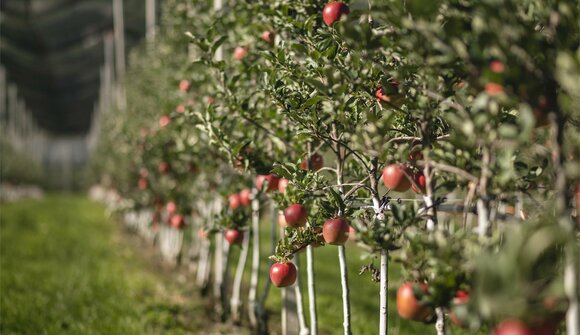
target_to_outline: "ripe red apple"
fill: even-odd
[[[176,203],[173,201],[169,201],[166,205],[166,210],[169,215],[170,213],[170,215],[175,213],[177,208]]]
[[[278,287],[285,287],[293,285],[295,283],[297,276],[297,271],[295,265],[291,262],[287,262],[283,263],[276,263],[271,266],[270,271],[270,278],[273,284]]]
[[[245,47],[236,47],[234,51],[234,59],[238,60],[239,61],[243,59],[246,56],[247,52],[247,48]]]
[[[315,153],[310,156],[310,163],[306,157],[303,160],[301,164],[301,169],[305,171],[308,170],[308,166],[311,171],[316,171],[320,170],[323,166],[324,162],[322,156],[316,153]]]
[[[188,91],[190,87],[190,84],[188,80],[181,80],[179,84],[179,90],[184,93]]]
[[[171,123],[171,118],[169,116],[165,115],[159,119],[159,124],[160,128],[164,128],[165,127]]]
[[[145,178],[140,178],[138,182],[138,187],[140,190],[144,190],[148,188],[148,180]]]
[[[410,180],[407,176],[409,173],[407,167],[401,164],[392,164],[385,167],[382,172],[382,176],[384,185],[388,188],[394,191],[401,192],[405,192],[410,188],[411,184]]]
[[[169,163],[165,162],[161,162],[158,167],[158,169],[161,174],[165,174],[169,172],[171,168],[170,167]]]
[[[244,234],[242,231],[235,229],[226,229],[224,235],[224,237],[229,244],[232,245],[241,244],[243,240]]]
[[[180,229],[184,227],[185,225],[185,221],[182,215],[178,214],[174,214],[176,215],[172,215],[170,219],[170,224],[173,228]]]
[[[414,293],[413,283],[405,282],[398,288],[396,299],[396,304],[398,313],[402,318],[411,320],[424,321],[428,316],[432,314],[432,309],[428,306],[421,305]],[[421,282],[420,286],[421,292],[428,293],[428,286]]]
[[[289,183],[289,180],[285,178],[281,178],[279,181],[278,185],[278,189],[280,193],[285,193],[286,188]]]
[[[413,179],[414,183],[419,187],[416,187],[413,183],[411,186],[412,190],[416,193],[425,193],[426,187],[426,181],[425,176],[422,171],[418,171],[413,174]]]
[[[261,36],[262,40],[269,44],[273,44],[275,39],[275,33],[268,31],[264,31]]]
[[[260,190],[262,190],[262,188],[264,181],[267,181],[268,185],[266,192],[270,192],[275,190],[278,188],[279,178],[272,174],[268,174],[270,175],[259,175],[257,176],[255,181],[256,187]]]
[[[203,239],[201,240],[207,239],[208,235],[207,231],[202,227],[200,228],[199,229],[197,234],[198,236],[198,238]]]
[[[176,107],[176,112],[179,113],[184,113],[185,111],[186,110],[184,105],[180,104]]]
[[[277,222],[279,226],[283,228],[288,227],[288,225],[285,218],[284,214],[281,211],[278,216],[278,218]]]
[[[252,193],[250,189],[248,188],[241,190],[239,194],[241,204],[242,206],[246,206],[250,205],[251,199],[251,195]]]
[[[241,198],[239,194],[233,194],[229,196],[229,207],[233,210],[234,210],[240,207],[242,204]]]
[[[485,91],[488,95],[492,96],[496,96],[504,92],[504,87],[500,84],[499,84],[491,82],[485,85]]]
[[[348,239],[351,241],[356,241],[356,233],[357,233],[355,228],[351,226],[349,226],[349,230]]]
[[[342,245],[348,240],[349,234],[349,223],[343,218],[338,217],[336,218],[326,220],[323,226],[323,237],[326,243],[334,245]]]
[[[308,213],[305,207],[299,204],[292,204],[284,210],[284,215],[287,225],[291,227],[301,227],[305,225],[308,217]]]
[[[324,23],[329,26],[340,20],[343,15],[349,15],[350,11],[349,7],[345,3],[338,1],[334,1],[336,2],[331,2],[325,5],[322,15]]]
[[[489,69],[494,73],[503,73],[505,69],[505,66],[501,61],[495,60],[491,62],[490,61]]]
[[[492,335],[535,335],[522,321],[515,319],[507,319],[503,321],[493,330]]]
[[[397,81],[393,80],[389,82],[389,85],[386,89],[382,86],[378,86],[378,87],[375,92],[375,96],[379,101],[388,102],[395,102],[396,99],[397,101],[398,95],[398,90],[399,84]]]
[[[140,177],[145,178],[147,178],[149,175],[149,173],[147,169],[143,168],[141,168],[139,172]]]
[[[462,316],[466,311],[466,306],[469,301],[469,292],[462,290],[460,290],[455,293],[455,296],[451,304],[451,311],[449,315],[450,319],[456,326],[461,327],[465,327],[465,320],[462,320]]]

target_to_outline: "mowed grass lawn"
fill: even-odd
[[[103,207],[81,197],[69,196],[51,196],[42,200],[0,205],[0,333],[4,335],[15,334],[231,334],[249,333],[231,327],[213,324],[206,307],[193,284],[191,275],[159,266],[158,255],[148,246],[122,232],[121,226],[105,216]],[[342,311],[337,250],[333,245],[315,249],[315,264],[320,334],[342,334]],[[361,259],[362,252],[352,243],[347,248],[351,293],[353,334],[376,334],[378,329],[378,284],[371,281],[368,274],[358,276],[359,268],[370,261]],[[393,264],[390,269],[389,334],[434,334],[434,326],[399,319],[396,315],[394,295],[401,281],[399,267]],[[272,286],[266,306],[271,313],[270,330],[279,335],[280,290]],[[266,214],[264,219],[261,240],[263,248],[260,286],[264,285],[268,270],[269,224]],[[234,273],[239,247],[231,251],[230,274]],[[245,275],[245,289],[241,297],[247,297],[247,284],[249,280],[249,258]],[[307,310],[306,275],[301,271],[305,303]],[[449,325],[449,334],[469,334]],[[305,267],[305,255],[301,255],[301,265]]]
[[[105,216],[103,207],[80,197],[66,196],[52,196],[42,200],[0,205],[0,333],[4,335],[17,334],[37,335],[46,334],[73,334],[77,335],[106,334],[206,334],[200,330],[206,328],[204,307],[191,286],[180,283],[169,275],[158,270],[140,253],[136,243],[127,243],[127,236],[120,233],[121,229]]]

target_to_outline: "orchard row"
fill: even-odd
[[[309,327],[301,316],[301,332],[318,333],[313,248],[330,245],[338,249],[344,333],[352,333],[346,256],[349,238],[379,263],[362,270],[379,283],[378,334],[388,334],[388,270],[391,264],[401,264],[407,280],[397,289],[396,306],[400,318],[435,324],[436,334],[446,334],[447,320],[470,331],[491,328],[494,334],[555,334],[566,326],[568,334],[578,334],[578,208],[580,204],[580,146],[578,10],[573,0],[549,4],[542,1],[358,1],[344,2],[270,0],[216,2],[215,9],[203,1],[167,1],[159,39],[134,56],[127,82],[128,109],[105,121],[98,172],[109,175],[126,202],[125,210],[152,210],[148,231],[160,234],[161,248],[176,258],[181,254],[184,228],[192,228],[192,255],[203,286],[210,252],[226,265],[212,269],[219,288],[228,259],[229,245],[242,245],[232,292],[231,316],[239,322],[240,284],[250,247],[252,251],[252,271],[248,304],[248,321],[258,332],[265,333],[264,297],[257,299],[260,262],[260,218],[267,207],[282,230],[271,255],[270,280],[277,287],[296,287],[297,271],[308,272]],[[297,270],[293,260],[302,250],[307,252],[307,265]],[[228,292],[217,290],[222,312],[226,310]]]

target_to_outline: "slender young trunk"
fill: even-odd
[[[318,335],[318,329],[316,301],[315,278],[314,270],[313,251],[313,246],[309,245],[306,247],[307,269],[307,277],[308,295],[309,301],[310,323],[310,331],[311,335]]]
[[[282,287],[281,290],[281,334],[283,335],[287,335],[288,331],[288,312],[287,308],[288,300],[288,296],[287,287]],[[283,227],[279,227],[280,233],[280,239],[283,239],[285,235],[285,232]]]
[[[427,229],[430,233],[433,232],[438,225],[436,208],[433,199],[433,184],[431,176],[431,169],[429,156],[431,143],[431,138],[428,132],[428,120],[426,116],[421,125],[421,130],[423,139],[424,155],[424,159],[425,163],[423,171],[425,179],[425,194],[423,197],[427,210],[428,219],[427,220]],[[435,325],[436,333],[438,335],[445,335],[445,317],[443,307],[437,307],[436,310],[437,320]],[[440,229],[444,228],[441,225]]]
[[[565,118],[557,105],[556,83],[550,81],[551,87],[549,100],[556,103],[556,113],[550,115],[552,123],[552,136],[554,145],[553,156],[554,173],[556,177],[555,186],[557,215],[559,216],[559,224],[565,229],[570,232],[570,236],[576,236],[576,231],[577,227],[570,216],[570,209],[568,205],[570,201],[568,190],[569,185],[564,168],[565,160],[563,152]],[[576,240],[572,239],[566,247],[565,254],[564,283],[564,287],[568,302],[568,309],[566,315],[566,330],[568,335],[580,335],[580,313],[578,297],[579,286],[578,282],[579,278],[578,259],[579,256],[577,248]]]
[[[310,327],[310,331],[311,335],[317,335],[318,333],[317,309],[316,302],[315,278],[314,269],[314,263],[313,246],[309,244],[306,248],[306,262],[307,282],[309,303]],[[312,155],[312,143],[309,142],[307,145],[307,152],[308,156],[307,167],[308,171],[310,168],[311,161]],[[310,222],[307,222],[307,225],[310,226]]]
[[[380,275],[379,298],[380,302],[379,317],[379,335],[386,335],[388,332],[388,250],[381,250],[380,257]],[[375,224],[381,224],[384,220],[384,215],[381,208],[378,190],[378,178],[377,174],[378,166],[378,158],[373,158],[371,162],[371,170],[369,174],[369,178],[371,186],[371,192],[373,205],[373,209],[375,213]]]
[[[251,226],[252,246],[252,267],[248,303],[248,312],[250,324],[255,327],[257,326],[256,307],[257,290],[260,266],[260,240],[259,231],[260,209],[260,202],[258,198],[258,192],[256,188],[253,187],[251,204],[252,210]]]
[[[479,193],[480,197],[477,202],[478,222],[478,234],[480,238],[485,238],[488,234],[490,225],[489,218],[489,204],[487,198],[487,187],[489,175],[490,154],[489,149],[486,145],[482,149],[483,158],[482,156],[482,169],[481,176],[479,182]]]
[[[248,254],[250,242],[250,235],[245,233],[242,245],[242,250],[241,250],[237,266],[233,285],[231,303],[231,315],[232,319],[235,323],[239,323],[241,321],[240,310],[241,302],[240,297],[241,289],[241,285]]]
[[[338,255],[340,268],[342,292],[343,310],[343,326],[345,335],[351,335],[350,310],[350,305],[347,267],[345,249],[345,245],[340,245],[338,248]],[[339,140],[336,124],[332,124],[332,134],[334,142],[334,150],[337,156],[337,162],[336,171],[338,191],[341,195],[344,194],[342,177],[343,171],[343,163],[344,165],[342,149],[338,142]],[[339,211],[339,216],[342,215]]]
[[[435,309],[436,317],[437,319],[435,324],[436,332],[437,335],[446,335],[445,318],[444,310],[442,307],[438,307]]]
[[[211,242],[208,237],[200,238],[200,252],[198,262],[196,277],[196,283],[199,288],[205,289],[207,282],[207,275],[210,262]],[[203,204],[199,207],[200,211],[201,220],[204,221],[208,220],[209,214],[207,210],[207,204]]]
[[[213,274],[213,294],[215,302],[215,312],[220,316],[223,310],[221,304],[221,289],[223,281],[223,267],[224,263],[223,254],[223,246],[224,242],[222,232],[215,235],[214,263]]]
[[[294,257],[294,263],[297,269],[298,275],[295,286],[294,287],[296,299],[297,313],[299,324],[299,335],[309,335],[310,333],[306,321],[304,313],[303,304],[303,300],[301,288],[300,271],[300,260],[299,256],[295,254]]]
[[[228,314],[230,310],[228,295],[229,289],[229,265],[230,245],[227,243],[223,243],[222,256],[223,254],[223,267],[222,282],[220,286],[221,307],[222,313],[221,317],[222,321],[227,320]]]
[[[380,297],[379,334],[382,335],[386,335],[388,332],[388,250],[381,250],[380,259]]]

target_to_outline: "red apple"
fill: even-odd
[[[349,225],[347,221],[343,218],[337,217],[338,218],[330,219],[326,220],[323,226],[323,237],[326,243],[334,245],[342,245],[348,240],[349,234]]]
[[[181,80],[179,84],[179,90],[182,92],[187,92],[189,90],[190,86],[190,84],[188,80]]]
[[[145,178],[147,178],[149,175],[149,173],[147,169],[143,168],[141,168],[139,172],[140,177]]]
[[[275,33],[268,31],[264,31],[261,36],[262,40],[269,44],[273,44],[275,39]]]
[[[272,174],[268,174],[270,175],[258,175],[256,178],[255,182],[256,186],[258,189],[263,191],[262,188],[264,181],[267,181],[268,185],[266,192],[270,192],[275,190],[278,188],[279,178]]]
[[[414,293],[413,283],[405,282],[398,288],[396,299],[396,304],[398,313],[402,318],[411,320],[424,321],[428,316],[432,314],[432,309],[428,306],[421,305]],[[423,293],[428,293],[428,286],[422,282],[419,287]]]
[[[494,73],[503,73],[505,69],[505,66],[501,61],[495,60],[491,62],[490,61],[489,69]]]
[[[499,84],[491,82],[485,85],[485,91],[488,95],[492,96],[496,96],[504,92],[504,87],[500,84]]]
[[[450,319],[456,326],[461,327],[465,327],[465,320],[461,320],[467,311],[467,305],[469,301],[469,292],[460,290],[455,293],[455,296],[451,304],[451,310],[449,315]]]
[[[170,213],[170,215],[175,213],[177,208],[176,203],[172,201],[169,201],[166,205],[166,210],[169,215]]]
[[[229,244],[232,245],[241,244],[243,240],[245,234],[241,231],[236,229],[226,229],[224,235],[224,237]]]
[[[142,190],[144,190],[148,188],[148,180],[145,178],[140,178],[138,182],[138,188]]]
[[[243,206],[247,206],[250,205],[252,192],[251,191],[249,188],[245,188],[247,189],[244,189],[239,193],[241,205]]]
[[[383,86],[378,86],[378,87],[375,92],[375,96],[379,101],[388,102],[393,102],[397,99],[399,83],[397,81],[393,80],[389,82],[389,86],[387,88],[383,88]]]
[[[203,228],[199,228],[197,235],[198,235],[198,238],[203,239],[201,240],[207,239],[208,235],[207,231],[202,227]]]
[[[420,193],[424,193],[426,189],[426,182],[425,175],[420,171],[413,173],[413,180],[415,184],[412,184],[411,187],[414,192],[419,194]],[[418,187],[415,186],[416,183]]]
[[[229,196],[229,207],[233,210],[234,210],[240,207],[242,204],[241,198],[239,194],[233,194]]]
[[[171,123],[171,118],[169,116],[165,115],[159,119],[159,124],[160,128],[164,128],[165,127]]]
[[[172,215],[170,219],[170,224],[173,228],[180,229],[184,227],[185,225],[185,221],[182,215],[176,214],[174,215]]]
[[[277,222],[279,226],[283,228],[288,227],[288,225],[285,218],[284,214],[281,211],[278,216],[278,218]]]
[[[169,172],[171,168],[170,167],[169,163],[165,162],[161,162],[158,167],[158,169],[161,174],[165,174]]]
[[[338,1],[334,1],[336,2],[331,2],[325,5],[322,15],[323,16],[323,20],[327,26],[330,26],[336,22],[340,20],[343,15],[349,15],[350,11],[349,7],[345,3]]]
[[[407,175],[409,172],[406,166],[399,164],[392,164],[387,166],[383,169],[382,176],[384,185],[388,188],[394,191],[401,192],[407,191],[410,187],[411,183]]]
[[[285,193],[286,188],[289,183],[289,180],[285,178],[281,178],[279,181],[278,185],[278,189],[280,193]]]
[[[270,271],[270,278],[273,284],[278,287],[285,287],[293,285],[295,283],[297,276],[297,272],[296,268],[294,264],[290,262],[286,262],[284,263],[276,263],[271,266]]]
[[[305,171],[307,170],[316,171],[320,170],[323,166],[324,162],[322,156],[316,153],[315,153],[310,156],[310,161],[305,157],[303,160],[301,164],[301,169]]]
[[[185,111],[186,110],[184,105],[180,104],[176,107],[176,112],[179,113],[184,113]]]
[[[351,226],[349,226],[349,230],[348,239],[351,241],[356,241],[356,233],[357,233],[355,228]]]
[[[299,204],[292,204],[284,210],[284,215],[287,225],[295,228],[304,226],[306,223],[308,215],[308,212],[305,207]]]
[[[236,47],[234,51],[234,59],[238,60],[239,61],[243,59],[246,56],[247,52],[247,48],[245,47]]]
[[[493,330],[492,335],[535,335],[522,321],[515,319],[508,319],[503,321]]]

